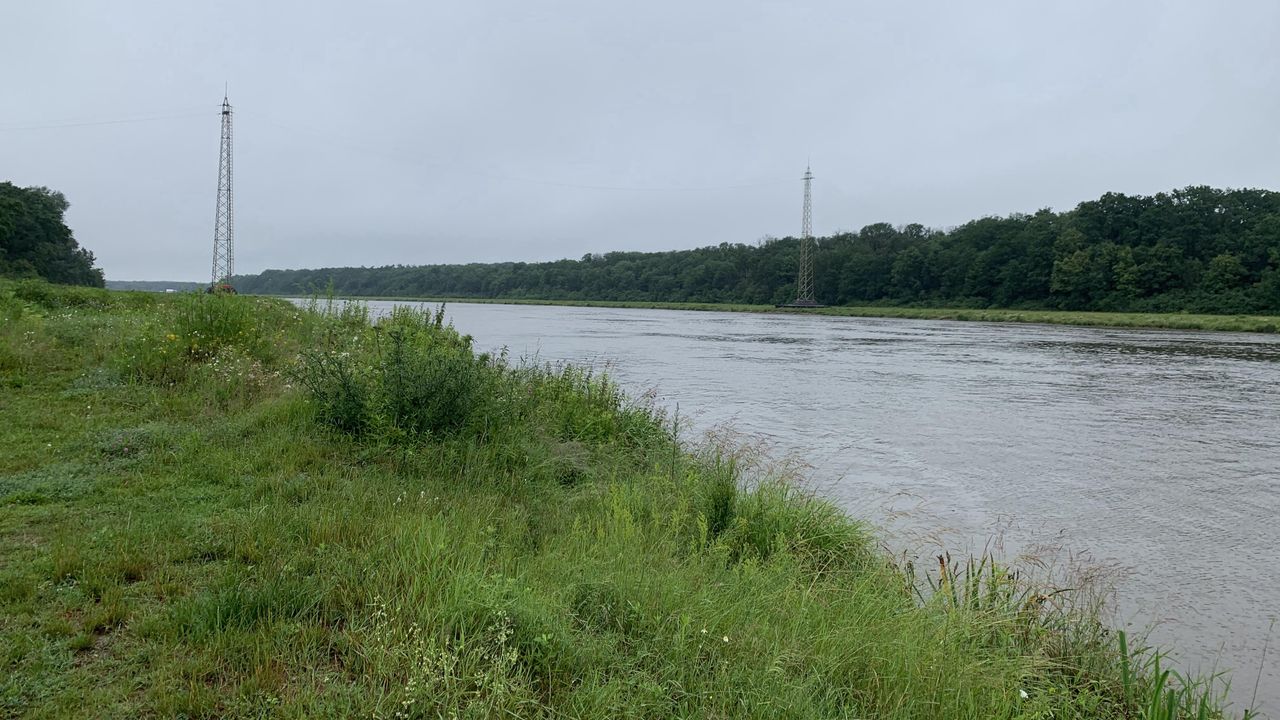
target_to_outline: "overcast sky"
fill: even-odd
[[[986,215],[1069,207],[1110,190],[1146,194],[1193,184],[1277,188],[1280,179],[1280,1],[1158,2],[691,2],[215,2],[5,2],[0,45],[5,72],[0,109],[0,180],[61,189],[70,199],[69,224],[112,279],[207,280],[211,258],[221,100],[226,82],[235,111],[236,272],[273,268],[553,259],[593,252],[684,248],[798,233],[802,176],[807,159],[814,171],[814,230],[819,236],[880,221],[948,226]]]

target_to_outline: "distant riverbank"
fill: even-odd
[[[833,306],[817,308],[781,308],[769,305],[665,302],[421,297],[367,296],[341,296],[345,299],[394,301],[629,308],[731,312],[817,314],[835,316],[967,321],[1032,323],[1100,327],[1137,328],[1274,333],[1280,332],[1280,315],[1218,315],[1175,313],[1126,313],[1038,310],[905,307],[895,306]]]

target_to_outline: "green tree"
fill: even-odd
[[[1247,276],[1247,271],[1239,256],[1229,253],[1222,253],[1211,259],[1205,272],[1202,284],[1204,291],[1212,293],[1219,293],[1240,288],[1242,279]]]
[[[64,215],[70,205],[61,193],[42,187],[20,188],[7,181],[0,184],[0,274],[19,276],[36,276],[58,283],[103,287],[104,280],[101,270],[94,268],[93,253],[80,247],[64,221]]]
[[[893,302],[1002,307],[1228,312],[1280,312],[1280,295],[1275,292],[1280,265],[1280,193],[1261,190],[1225,190],[1191,187],[1147,197],[1110,193],[1061,213],[1043,209],[1031,215],[980,218],[944,232],[913,225],[869,224],[857,232],[816,239],[815,272],[817,297],[826,304]],[[248,292],[297,293],[333,282],[337,292],[370,295],[406,294],[469,297],[775,303],[793,299],[799,245],[796,238],[769,238],[754,244],[727,243],[687,250],[655,253],[611,252],[543,263],[513,263],[273,271],[236,280]]]
[[[929,266],[925,255],[919,247],[913,246],[899,253],[892,266],[891,273],[891,282],[895,295],[901,299],[910,300],[918,299],[924,295],[930,286]]]

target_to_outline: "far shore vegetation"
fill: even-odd
[[[1141,326],[1276,330],[1275,317],[1280,316],[1280,192],[1189,187],[1144,197],[1110,193],[1063,212],[1047,211],[978,219],[947,230],[881,223],[816,239],[815,284],[817,301],[838,313],[903,317],[935,317]],[[770,307],[794,300],[799,243],[795,238],[766,238],[754,244],[727,243],[667,252],[609,252],[556,261],[274,270],[235,278],[236,288],[248,294],[306,295],[329,287],[343,296],[651,303]],[[1249,316],[1236,321],[1201,319],[1195,316]]]
[[[512,365],[505,357],[480,354],[435,311],[401,308],[375,321],[362,303],[291,304],[280,299],[216,293],[140,293],[0,280],[0,505],[0,717],[371,718],[947,718],[1154,720],[1250,716],[1224,704],[1227,676],[1183,676],[1164,655],[1109,627],[1102,594],[1081,578],[1038,577],[991,557],[941,557],[917,566],[882,551],[875,528],[751,462],[737,448],[683,441],[678,420],[625,395],[606,378],[572,366]]]
[[[1128,313],[1075,311],[908,307],[886,305],[876,306],[844,306],[808,308],[777,307],[770,305],[628,301],[536,300],[521,299],[376,297],[345,296],[348,300],[437,303],[459,303],[537,305],[726,312],[811,314],[850,317],[1054,324],[1079,326],[1271,333],[1280,332],[1280,315],[1224,315],[1169,313]]]

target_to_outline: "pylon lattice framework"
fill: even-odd
[[[811,183],[813,176],[808,166],[804,178],[804,196],[799,265],[797,283],[797,295],[793,305],[815,305],[813,258],[816,249],[811,230]]]
[[[232,109],[225,95],[222,107],[221,138],[218,187],[215,219],[212,273],[212,287],[230,283],[233,274],[233,192],[232,188],[233,168],[232,135]]]

